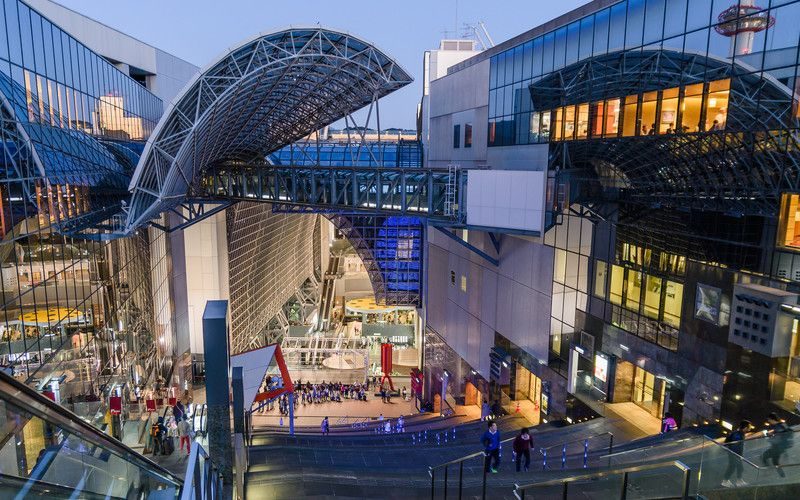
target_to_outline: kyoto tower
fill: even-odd
[[[765,30],[775,24],[775,19],[759,7],[754,5],[754,0],[739,0],[738,5],[733,5],[719,14],[718,19],[719,24],[714,28],[718,33],[731,38],[730,57],[750,54],[752,52],[755,33]]]

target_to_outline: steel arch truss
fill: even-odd
[[[535,109],[553,109],[559,106],[597,101],[690,84],[730,78],[729,107],[724,131],[715,131],[631,137],[608,137],[556,142],[550,144],[550,169],[569,173],[573,203],[629,201],[657,208],[712,211],[740,216],[749,215],[776,216],[781,191],[800,191],[800,139],[797,116],[793,114],[796,98],[787,87],[771,77],[753,73],[741,64],[703,56],[665,51],[644,51],[632,53],[614,53],[576,64],[532,84],[530,88]]]
[[[221,162],[260,162],[270,153],[334,122],[411,82],[412,78],[393,60],[373,46],[348,34],[316,27],[291,29],[261,35],[233,50],[196,77],[170,107],[149,140],[130,185],[133,194],[126,225],[128,231],[146,222],[160,212],[178,203],[194,189],[203,170]]]

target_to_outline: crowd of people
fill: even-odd
[[[170,455],[174,450],[173,438],[179,438],[179,450],[182,452],[185,446],[186,455],[189,455],[191,448],[191,442],[193,431],[189,420],[190,416],[187,406],[182,401],[177,401],[175,405],[169,410],[165,411],[164,415],[156,417],[156,420],[151,424],[150,433],[152,445],[152,452],[153,456],[164,455]]]

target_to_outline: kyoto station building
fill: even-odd
[[[483,21],[411,55],[382,50],[397,40],[362,38],[355,17],[351,32],[319,23],[247,33],[199,66],[128,34],[135,25],[113,27],[52,0],[0,0],[0,498],[129,499],[466,498],[800,498],[800,374],[800,0],[575,0],[549,19],[532,2],[528,30],[496,43]],[[390,114],[397,97],[405,95],[411,128]],[[485,16],[497,6],[465,7]]]

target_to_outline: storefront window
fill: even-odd
[[[606,281],[608,269],[608,265],[605,261],[596,260],[595,263],[595,274],[594,291],[594,295],[601,298],[606,298]]]
[[[681,105],[682,118],[681,123],[681,131],[685,133],[691,133],[701,131],[700,124],[702,108],[702,104],[703,84],[695,84],[685,86],[684,96]]]
[[[706,102],[706,130],[711,131],[717,131],[724,130],[726,124],[729,94],[730,80],[720,80],[709,83],[709,93]]]
[[[649,317],[658,320],[661,297],[663,280],[659,277],[651,276],[647,276],[646,281],[646,285],[644,307],[644,314]]]
[[[564,140],[570,140],[575,138],[575,115],[576,113],[575,106],[566,106],[564,109]]]
[[[641,124],[642,122],[641,133],[643,135],[655,135],[657,131],[656,114],[658,96],[658,92],[648,92],[643,95]]]
[[[589,128],[589,107],[588,103],[577,105],[577,128],[576,130],[578,139],[584,139],[588,136]]]
[[[642,273],[634,270],[628,270],[626,295],[625,300],[625,307],[631,310],[638,311],[640,302],[642,283]]]
[[[625,102],[623,120],[623,136],[626,137],[637,135],[637,118],[638,96],[634,95],[625,97]]]
[[[613,264],[612,269],[609,297],[611,303],[621,305],[622,301],[624,277],[624,268]]]
[[[667,281],[666,285],[664,305],[664,316],[663,321],[668,324],[676,328],[680,326],[682,304],[683,284],[671,281]]]
[[[785,247],[800,248],[800,195],[796,194],[783,194],[782,201],[780,226],[779,237],[779,244]]]
[[[660,114],[659,133],[666,134],[671,134],[676,132],[675,128],[677,123],[677,116],[679,88],[670,88],[672,89],[667,89],[662,92],[661,110]]]

